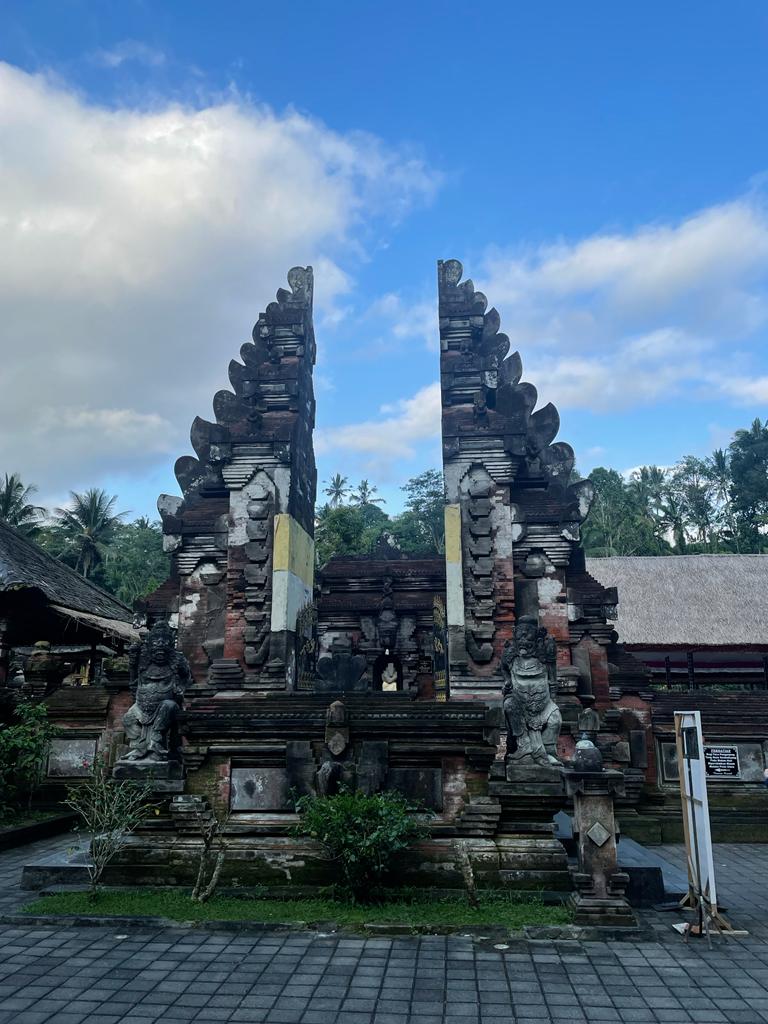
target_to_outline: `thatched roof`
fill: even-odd
[[[51,556],[8,524],[0,522],[0,591],[10,591],[22,589],[37,589],[53,604],[106,619],[131,623],[132,611],[111,595],[91,583],[65,564]]]
[[[722,646],[729,645],[768,645],[768,555],[682,555],[678,556],[587,558],[587,571],[605,586],[617,586],[619,600],[616,626],[622,643],[652,647],[660,645]]]

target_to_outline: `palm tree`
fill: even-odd
[[[34,485],[25,486],[19,474],[15,473],[9,474],[5,473],[3,481],[0,485],[0,519],[14,527],[26,536],[32,536],[39,527],[46,510],[42,507],[31,504],[29,500],[37,489]]]
[[[353,503],[361,506],[386,503],[384,498],[378,497],[374,497],[377,491],[376,485],[370,485],[367,479],[363,479],[359,484],[356,492],[353,492],[352,497]]]
[[[70,492],[70,508],[56,508],[55,517],[58,528],[72,543],[77,552],[76,569],[86,578],[90,576],[97,565],[106,557],[108,548],[116,528],[126,512],[114,513],[113,510],[118,496],[110,496],[104,491],[94,487],[82,493]]]
[[[758,442],[765,439],[764,432],[768,427],[768,420],[763,424],[758,416],[753,420],[749,429],[737,429],[734,436],[734,443],[739,443]]]
[[[731,486],[732,480],[729,455],[725,450],[720,448],[714,450],[710,459],[705,460],[708,468],[708,474],[713,486],[715,499],[719,504],[724,518],[730,531],[737,553],[739,553],[739,539],[733,512],[731,500]]]
[[[655,536],[658,533],[663,515],[663,503],[666,487],[666,474],[664,469],[654,465],[642,466],[631,475],[627,490],[636,503],[639,513]]]
[[[331,507],[335,508],[342,504],[349,490],[348,486],[348,478],[344,477],[337,473],[331,479],[323,492],[329,497]]]
[[[666,495],[662,511],[661,526],[672,535],[678,554],[685,554],[687,549],[687,540],[685,528],[685,519],[684,508],[677,495],[670,491]]]

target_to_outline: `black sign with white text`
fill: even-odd
[[[721,746],[704,746],[704,752],[706,775],[710,778],[740,778],[740,768],[738,750],[736,746]]]

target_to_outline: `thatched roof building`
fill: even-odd
[[[91,651],[101,644],[112,650],[121,648],[139,635],[132,625],[133,611],[120,601],[41,549],[32,541],[7,524],[0,522],[0,661],[7,662],[11,649],[21,649],[43,640],[73,656],[80,650]],[[0,670],[8,669],[8,665],[0,664]]]
[[[679,556],[587,558],[587,571],[605,586],[618,588],[618,610],[615,624],[622,644],[651,670],[655,682],[688,686],[735,684],[761,688],[768,686],[768,555],[687,555]]]
[[[768,555],[682,555],[678,556],[587,558],[587,571],[605,586],[617,587],[619,598],[617,626],[622,642],[631,645],[704,647],[743,645],[768,647]]]

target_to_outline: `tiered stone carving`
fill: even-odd
[[[233,391],[219,391],[214,398],[215,423],[198,418],[192,424],[191,439],[196,455],[179,458],[175,470],[184,498],[162,496],[158,504],[163,522],[166,548],[173,553],[173,578],[178,581],[177,607],[180,645],[189,657],[196,683],[196,692],[245,689],[282,689],[293,685],[295,677],[295,625],[297,613],[312,597],[314,509],[316,474],[312,444],[315,405],[312,384],[315,344],[312,322],[313,269],[296,267],[288,273],[289,289],[278,289],[276,301],[268,305],[253,328],[253,341],[241,346],[241,361],[230,361],[229,376]]]
[[[537,388],[522,379],[522,360],[500,329],[500,317],[470,280],[462,281],[463,267],[456,259],[438,263],[439,313],[441,366],[443,457],[446,494],[446,559],[450,670],[454,691],[499,692],[504,680],[502,654],[517,618],[530,615],[546,628],[561,651],[561,665],[571,664],[572,627],[579,627],[574,639],[588,632],[603,644],[609,638],[604,616],[614,598],[584,574],[578,535],[594,493],[591,481],[573,480],[574,454],[570,445],[555,440],[560,425],[558,411],[550,402],[537,409]],[[575,574],[573,597],[589,594],[589,599],[569,604],[569,574],[573,563]]]

